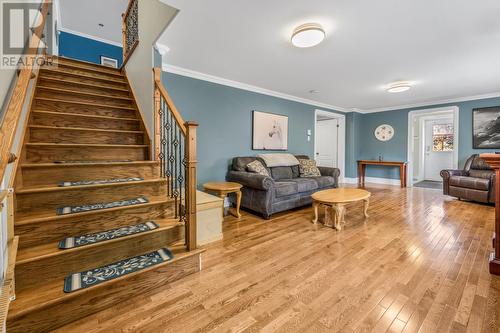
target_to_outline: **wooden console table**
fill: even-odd
[[[403,188],[407,186],[407,162],[384,161],[368,160],[358,160],[358,183],[361,187],[365,185],[365,181],[366,167],[367,165],[390,166],[394,167],[395,166],[399,167],[400,173],[400,177],[401,187]]]
[[[495,173],[495,232],[493,236],[493,245],[494,251],[490,254],[489,269],[490,273],[496,275],[500,275],[500,241],[496,238],[500,233],[500,154],[493,154],[481,154],[480,157],[484,160],[494,169]]]

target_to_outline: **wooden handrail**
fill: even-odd
[[[10,151],[12,146],[20,117],[22,112],[22,108],[27,94],[29,83],[32,78],[33,66],[23,65],[19,69],[18,77],[10,98],[0,129],[0,179],[3,179],[6,167],[9,162]],[[51,0],[44,0],[41,9],[41,13],[38,24],[33,33],[34,38],[31,38],[28,51],[25,56],[33,56],[37,54],[41,40],[37,36],[41,36],[45,26],[46,18],[48,12]]]

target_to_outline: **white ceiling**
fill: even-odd
[[[346,110],[358,109],[365,112],[472,97],[500,95],[500,44],[500,0],[379,0],[375,1],[315,0],[269,0],[164,0],[181,11],[159,41],[171,49],[165,58],[169,65],[270,90]],[[328,38],[317,47],[306,49],[294,48],[289,42],[291,33],[296,26],[308,22],[318,22],[326,28]],[[390,94],[384,91],[384,85],[397,80],[413,81],[416,85],[410,91],[398,94]],[[319,90],[318,94],[310,94],[309,90]],[[79,0],[60,0],[72,2]]]
[[[122,43],[121,21],[122,22],[121,14],[124,13],[128,5],[129,0],[58,0],[60,11],[60,26],[64,29],[96,37],[102,40],[120,44]],[[99,23],[105,24],[100,28]]]

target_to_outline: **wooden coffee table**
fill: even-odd
[[[364,216],[369,217],[368,212],[369,200],[371,193],[365,190],[352,188],[340,188],[336,189],[330,189],[317,192],[312,195],[314,212],[315,216],[312,222],[316,224],[318,221],[318,212],[320,204],[325,206],[325,225],[334,228],[338,230],[342,230],[342,224],[345,223],[345,206],[350,203],[354,202],[363,201],[364,203]]]
[[[203,187],[206,192],[211,192],[215,194],[224,200],[227,194],[234,193],[236,194],[236,212],[229,211],[236,217],[241,218],[240,210],[241,198],[242,196],[241,191],[242,185],[238,183],[232,182],[210,182],[203,184]],[[223,204],[222,212],[222,216],[224,216],[224,206]]]

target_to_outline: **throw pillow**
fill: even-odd
[[[300,177],[318,177],[322,175],[316,165],[316,161],[315,160],[303,159],[299,159],[299,163]]]
[[[247,165],[247,170],[250,172],[256,173],[264,176],[268,176],[269,177],[270,175],[268,171],[260,161],[256,160],[248,164]]]

